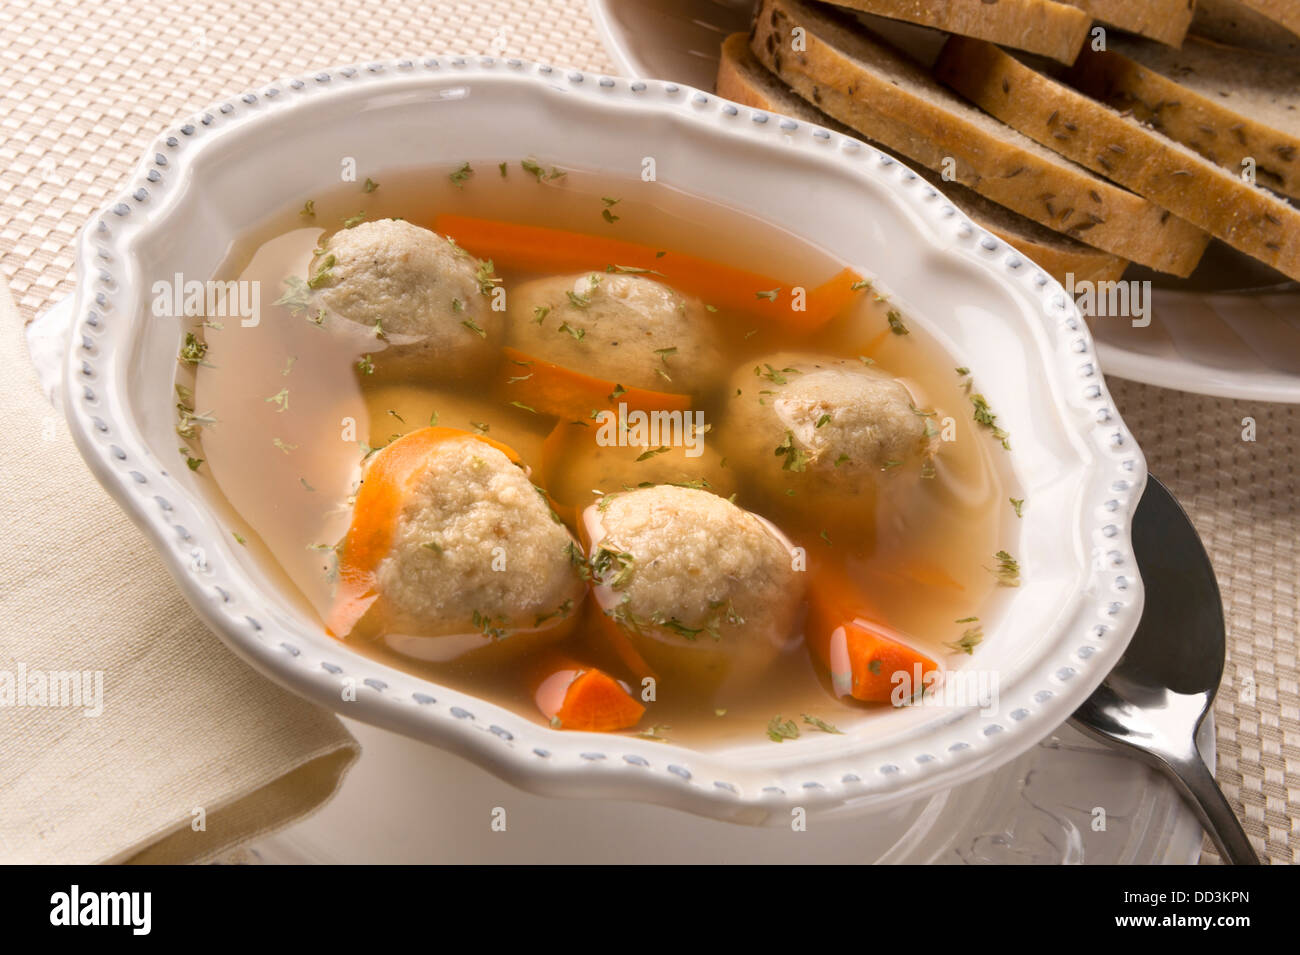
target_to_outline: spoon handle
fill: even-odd
[[[1234,865],[1259,865],[1260,861],[1239,821],[1227,801],[1212,774],[1198,754],[1193,753],[1185,758],[1164,763],[1170,775],[1189,803],[1225,860]]]

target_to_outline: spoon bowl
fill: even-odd
[[[1146,601],[1135,635],[1115,668],[1071,718],[1078,728],[1105,742],[1126,746],[1171,777],[1227,861],[1237,864],[1258,864],[1259,859],[1194,743],[1199,729],[1211,709],[1223,674],[1226,640],[1222,601],[1212,565],[1191,521],[1168,489],[1150,476],[1135,514],[1132,531],[1135,555],[1145,585]]]

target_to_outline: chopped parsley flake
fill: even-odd
[[[988,429],[996,440],[1000,441],[1004,449],[1010,450],[1009,433],[997,425],[997,415],[993,413],[986,399],[982,394],[977,393],[970,396],[974,409],[973,415],[975,422]]]
[[[1020,571],[1018,563],[1006,550],[1000,550],[994,555],[999,564],[992,572],[1002,586],[1018,587],[1020,583]]]
[[[549,170],[544,170],[542,166],[532,157],[528,157],[521,161],[521,167],[527,172],[534,176],[536,181],[540,183],[557,179],[566,175],[565,172],[554,167]]]
[[[504,639],[507,635],[506,619],[499,615],[494,618],[474,610],[472,614],[472,621],[475,628],[485,636],[497,641]]]
[[[494,276],[494,263],[492,259],[479,261],[476,276],[480,294],[489,295],[492,291],[502,280]]]
[[[779,743],[789,740],[797,739],[800,734],[798,726],[793,720],[783,719],[780,715],[776,715],[768,722],[766,731],[769,739]]]
[[[456,188],[463,189],[463,183],[473,175],[473,170],[468,162],[464,162],[448,176],[450,180]]]
[[[332,278],[332,269],[337,260],[334,254],[329,253],[322,258],[318,269],[306,282],[307,287],[311,289],[317,288]]]
[[[785,470],[799,472],[805,471],[810,460],[808,452],[795,446],[793,432],[787,428],[785,440],[775,449],[774,454],[779,457],[785,457],[781,468]]]
[[[832,724],[818,717],[803,713],[801,716],[804,723],[813,727],[822,732],[832,734],[843,735],[841,731]]]
[[[208,348],[207,343],[201,340],[192,332],[187,332],[181,349],[178,355],[178,361],[196,365],[202,362]]]
[[[612,550],[604,547],[599,547],[593,556],[590,565],[595,582],[608,586],[613,590],[619,590],[628,585],[635,570],[635,557],[630,553]]]
[[[973,655],[974,649],[982,642],[984,635],[981,627],[977,624],[964,630],[960,638],[955,641],[945,642],[945,646],[957,652]],[[971,623],[978,618],[970,618]]]
[[[783,385],[788,383],[788,379],[786,375],[798,373],[798,369],[792,367],[788,367],[778,370],[774,369],[772,365],[768,364],[763,364],[762,369],[756,365],[753,373],[757,376],[778,385]]]

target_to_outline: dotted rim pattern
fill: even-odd
[[[80,237],[77,296],[64,381],[66,414],[81,453],[106,488],[149,535],[194,609],[232,650],[268,675],[306,697],[345,714],[445,746],[524,788],[551,794],[607,796],[655,802],[726,819],[748,806],[779,813],[797,804],[813,812],[853,806],[879,810],[955,784],[1014,758],[1067,719],[1074,706],[1063,703],[1058,690],[1068,682],[1093,688],[1116,661],[1138,623],[1143,599],[1128,530],[1147,477],[1145,460],[1110,400],[1085,322],[1062,288],[1010,246],[979,228],[908,167],[856,140],[817,126],[743,106],[680,84],[594,75],[513,58],[444,56],[382,61],[340,67],[276,83],[224,100],[182,122],[158,138],[122,192],[93,218]],[[1073,401],[1093,419],[1082,435],[1098,453],[1096,468],[1108,471],[1107,492],[1081,509],[1084,516],[1101,515],[1087,530],[1093,550],[1105,555],[1104,568],[1093,564],[1085,591],[1098,601],[1085,631],[1055,644],[1052,658],[1002,691],[1006,719],[981,717],[974,710],[934,720],[907,734],[929,738],[929,748],[901,759],[847,769],[848,756],[820,753],[802,785],[745,786],[693,767],[726,758],[666,743],[551,730],[457,691],[387,668],[338,645],[337,659],[318,658],[293,639],[302,626],[275,608],[228,552],[221,536],[204,545],[187,527],[205,523],[206,507],[166,471],[123,412],[118,374],[104,353],[129,335],[131,317],[143,314],[144,290],[126,282],[129,239],[163,225],[176,190],[168,191],[168,180],[183,182],[187,147],[241,123],[371,81],[458,79],[505,73],[529,84],[563,85],[593,99],[614,95],[657,105],[692,122],[728,126],[745,136],[809,150],[836,150],[863,175],[888,186],[924,217],[951,225],[959,241],[955,250],[1039,304],[1054,340],[1059,375],[1078,386]],[[356,701],[342,707],[341,690],[348,683],[356,688]],[[739,773],[779,773],[767,762]],[[476,716],[479,706],[494,711],[491,720]]]

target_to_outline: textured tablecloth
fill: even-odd
[[[0,0],[0,265],[20,309],[28,318],[72,289],[74,233],[123,181],[148,142],[172,120],[230,94],[283,75],[346,62],[424,53],[506,53],[594,71],[613,71],[582,0],[488,0],[422,3],[337,1],[324,6],[262,0],[145,3]],[[1187,507],[1212,554],[1225,600],[1229,635],[1229,664],[1216,709],[1220,781],[1257,847],[1274,862],[1300,861],[1300,695],[1297,684],[1297,591],[1300,587],[1300,408],[1198,397],[1111,379],[1117,403],[1158,474]],[[1243,418],[1255,420],[1257,441],[1243,441]]]

